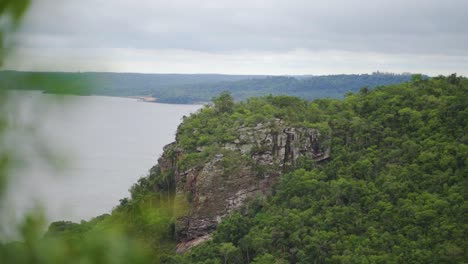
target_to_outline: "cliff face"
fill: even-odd
[[[244,126],[237,128],[237,138],[231,142],[222,145],[216,153],[212,154],[200,165],[190,167],[183,170],[179,167],[179,161],[188,153],[175,142],[165,147],[163,156],[159,160],[159,165],[163,173],[169,171],[173,172],[176,195],[186,197],[189,203],[189,213],[179,218],[176,223],[176,235],[179,242],[178,251],[182,252],[195,245],[209,238],[209,234],[214,230],[223,217],[242,206],[248,198],[258,195],[268,195],[272,186],[284,170],[295,165],[301,156],[319,162],[329,158],[329,138],[313,128],[290,127],[281,120],[275,119],[267,123],[261,123],[251,127]],[[203,152],[205,147],[197,147],[197,151]]]

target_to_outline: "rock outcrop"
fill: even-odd
[[[184,216],[179,218],[176,223],[176,235],[179,242],[178,251],[182,252],[210,238],[209,234],[214,230],[223,217],[242,206],[246,200],[257,195],[268,195],[272,186],[281,174],[288,168],[293,167],[301,156],[320,162],[329,158],[330,149],[328,135],[322,135],[317,129],[311,128],[292,127],[285,124],[282,120],[275,119],[267,123],[261,123],[251,127],[246,126],[236,129],[238,136],[233,142],[227,143],[220,147],[219,153],[210,156],[203,164],[181,170],[178,165],[181,158],[188,153],[175,142],[165,147],[163,156],[159,160],[159,167],[163,173],[169,171],[173,172],[176,195],[186,197],[189,202],[189,212]],[[205,147],[199,146],[196,151],[202,152]]]

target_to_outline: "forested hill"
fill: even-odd
[[[133,96],[151,96],[156,97],[158,102],[169,103],[194,103],[207,102],[223,91],[230,91],[236,100],[241,100],[252,96],[277,95],[288,95],[300,97],[306,99],[311,99],[328,97],[333,98],[342,98],[346,92],[355,92],[364,87],[372,88],[383,85],[402,83],[409,80],[411,76],[407,74],[392,74],[384,73],[341,75],[313,76],[277,76],[243,75],[197,74],[146,74],[124,73],[74,73],[1,71],[0,76],[0,87],[10,89],[42,90],[48,93],[61,93],[83,95]]]
[[[212,124],[212,120],[220,118],[241,122],[253,115],[254,124],[263,118],[280,118],[298,126],[317,128],[331,133],[331,157],[328,163],[319,165],[304,161],[282,177],[271,198],[253,200],[242,213],[234,213],[217,227],[212,240],[177,258],[178,263],[219,263],[227,260],[232,263],[465,263],[468,259],[466,254],[468,230],[467,216],[468,156],[468,79],[452,76],[425,80],[415,75],[410,83],[377,88],[373,90],[363,89],[354,94],[348,94],[344,100],[324,99],[307,102],[287,97],[268,97],[261,100],[250,100],[233,108],[232,114],[210,114],[206,111],[186,119],[182,127],[187,131],[196,131],[200,134],[190,134],[193,139],[211,139],[210,129],[196,124]]]
[[[467,216],[468,156],[468,79],[452,75],[427,79],[415,75],[410,82],[350,93],[343,99],[320,99],[308,101],[288,96],[267,96],[234,103],[227,93],[222,95],[196,113],[184,119],[178,130],[176,142],[167,147],[159,164],[151,169],[148,176],[140,179],[130,190],[132,197],[123,199],[110,215],[104,215],[82,223],[56,222],[50,226],[47,237],[42,240],[28,239],[23,247],[15,246],[18,257],[26,254],[30,248],[40,248],[38,258],[45,259],[44,263],[56,263],[55,259],[93,259],[97,248],[106,248],[107,256],[98,255],[100,263],[113,263],[112,256],[117,255],[131,260],[141,256],[141,244],[148,252],[150,260],[137,263],[406,263],[466,263],[468,258],[466,254],[468,230]],[[184,204],[203,203],[211,193],[229,193],[228,186],[240,175],[246,175],[248,166],[253,167],[251,180],[278,179],[269,196],[260,195],[245,203],[242,208],[224,216],[216,228],[210,230],[212,239],[181,255],[175,254],[175,244],[180,241],[179,220],[194,211],[209,215],[210,207],[187,208]],[[326,162],[318,162],[305,156],[299,157],[279,175],[274,161],[260,166],[252,157],[257,156],[268,162],[268,155],[279,151],[260,136],[260,143],[247,150],[238,151],[235,146],[248,143],[242,133],[254,136],[258,131],[269,129],[277,122],[294,129],[279,130],[278,134],[314,130],[324,136],[323,143],[332,150]],[[113,230],[117,225],[128,238],[124,247],[104,239],[103,230]],[[177,187],[189,186],[181,200],[174,199]],[[225,181],[211,182],[215,174]],[[197,186],[211,186],[216,186],[200,191]],[[57,241],[62,241],[62,247],[56,248]],[[195,177],[195,172],[201,172],[203,177]],[[227,200],[228,205],[232,206],[232,200]],[[50,256],[41,252],[53,252]],[[131,244],[135,240],[142,243]]]

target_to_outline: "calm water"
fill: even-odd
[[[41,204],[44,208],[49,221],[62,220],[79,221],[108,212],[119,203],[119,199],[129,196],[128,189],[155,164],[162,151],[163,146],[173,141],[175,137],[175,131],[183,116],[200,109],[200,105],[177,105],[140,102],[134,99],[96,96],[83,97],[66,95],[65,100],[56,101],[57,96],[40,94],[35,92],[20,92],[21,103],[16,105],[14,116],[23,129],[28,125],[36,129],[33,137],[29,133],[16,133],[9,142],[21,151],[21,156],[28,157],[26,163],[21,165],[12,173],[14,177],[8,190],[7,200],[9,215],[19,218],[29,209]],[[42,157],[50,157],[59,166],[47,166]]]

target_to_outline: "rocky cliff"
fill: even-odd
[[[176,196],[187,198],[189,205],[189,210],[187,214],[176,221],[176,236],[179,242],[178,251],[181,252],[208,239],[210,235],[222,218],[243,205],[246,200],[257,195],[267,195],[282,172],[295,165],[299,158],[320,162],[329,158],[330,149],[329,144],[329,136],[321,134],[319,130],[313,128],[295,127],[290,126],[279,119],[273,119],[267,122],[259,123],[255,126],[241,126],[234,128],[236,137],[232,142],[226,142],[214,150],[207,151],[208,146],[197,146],[195,153],[207,153],[202,162],[190,166],[184,165],[184,158],[191,154],[190,151],[185,150],[177,141],[164,147],[164,153],[158,162],[162,174],[171,175]]]

